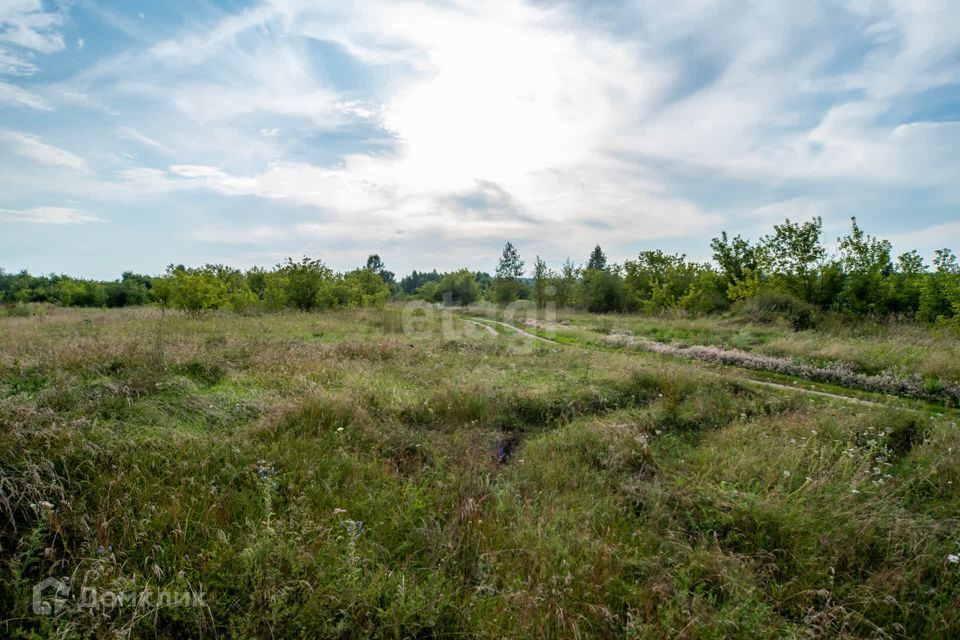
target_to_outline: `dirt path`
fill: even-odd
[[[751,384],[827,398],[865,406],[878,407],[887,407],[886,403],[857,397],[802,387],[798,385],[756,379],[747,374],[744,380]],[[493,335],[500,335],[488,323],[492,323],[508,328],[525,337],[558,346],[569,346],[529,332],[519,327],[505,322],[485,318],[486,322],[481,322],[473,320],[466,321],[481,326],[489,333]],[[750,370],[730,365],[725,365],[744,373]],[[899,402],[903,401],[901,397],[890,395],[884,396]],[[911,407],[902,407],[911,410],[918,410]],[[807,382],[801,378],[797,380]]]
[[[510,329],[518,334],[531,339],[541,341],[553,345],[559,346],[560,343],[529,332],[519,327],[505,322],[485,318],[486,322],[479,322],[471,320],[474,324],[479,324],[486,327],[490,331],[496,334],[495,330],[487,324],[487,322],[499,325]]]
[[[495,337],[499,335],[494,328],[487,324],[472,320],[464,320],[467,322],[474,325],[478,326],[482,328],[489,334]]]
[[[765,380],[760,380],[746,376],[749,383],[773,388],[794,391],[848,402],[867,406],[878,407],[885,407],[889,405],[882,402],[818,390],[805,388],[795,385],[773,382]],[[896,396],[886,396],[895,400],[903,400]],[[911,407],[900,407],[912,410],[916,410]]]

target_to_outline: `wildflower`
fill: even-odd
[[[786,478],[788,478],[791,476],[791,472],[788,470],[784,470],[783,472],[783,476]]]
[[[52,510],[54,506],[53,504],[48,501],[41,501],[39,504],[40,507],[47,510]]]
[[[333,514],[336,515],[343,514],[347,512],[347,510],[339,507],[333,510]]]
[[[260,480],[265,482],[272,476],[276,475],[278,473],[273,465],[262,459],[257,462],[257,472]]]
[[[956,564],[960,563],[960,555],[954,554],[948,554],[946,558],[948,562],[952,564]]]
[[[344,427],[341,426],[336,429],[337,432],[342,432],[344,431]]]

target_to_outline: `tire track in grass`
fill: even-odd
[[[472,320],[464,320],[467,322],[474,325],[478,326],[482,328],[489,334],[495,337],[499,335],[495,329],[489,325],[484,323]]]
[[[553,345],[563,346],[558,342],[529,332],[519,327],[505,322],[484,318],[483,322],[471,320],[468,321],[482,326],[495,335],[499,335],[488,323],[496,324],[507,328],[522,336],[535,340],[544,342]]]
[[[732,368],[740,372],[747,383],[776,389],[797,392],[850,403],[878,408],[887,408],[891,406],[891,402],[885,402],[821,390],[806,388],[790,384],[758,379],[749,375],[749,369],[744,368],[733,365],[724,364],[723,366]],[[482,326],[488,331],[495,335],[499,335],[488,323],[496,324],[507,328],[527,338],[548,343],[556,346],[565,347],[573,346],[532,333],[514,325],[505,322],[484,318],[483,322],[472,320],[466,321]],[[908,400],[895,395],[872,392],[884,397],[895,403],[900,408],[904,408],[909,410],[926,412],[925,410],[903,405]],[[798,381],[811,382],[801,378],[797,378]],[[943,410],[950,411],[949,407]]]

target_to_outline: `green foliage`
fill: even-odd
[[[740,304],[737,310],[740,316],[753,322],[770,323],[786,320],[794,330],[805,330],[813,327],[816,322],[816,307],[809,303],[784,292],[766,291],[745,300]]]
[[[723,308],[727,305],[714,294],[721,293],[722,280],[710,266],[686,261],[685,255],[677,254],[671,255],[658,250],[641,252],[636,261],[627,260],[624,265],[626,287],[635,301],[648,313],[658,313],[678,305],[694,312],[698,308],[714,310]],[[697,295],[707,296],[702,300],[694,300]]]
[[[468,305],[479,299],[480,291],[475,274],[466,268],[451,273],[445,274],[438,283],[436,301],[441,301],[447,304]]]
[[[549,269],[544,261],[538,255],[535,259],[533,273],[533,289],[534,299],[538,308],[544,308],[549,298],[548,291],[554,278],[554,274]],[[554,287],[553,293],[556,292]]]
[[[641,310],[652,315],[675,309],[693,315],[718,313],[762,295],[805,301],[819,311],[859,317],[903,316],[931,323],[960,324],[960,267],[950,249],[937,250],[931,273],[917,251],[905,252],[893,261],[891,242],[867,234],[852,217],[850,234],[838,238],[837,252],[830,256],[820,242],[822,222],[819,217],[799,224],[788,219],[757,242],[723,232],[710,243],[716,266],[689,261],[685,255],[647,249],[621,266],[610,264],[600,245],[595,246],[582,269],[568,259],[555,272],[537,255],[529,278],[524,278],[524,263],[512,242],[506,242],[493,277],[483,272],[413,272],[398,282],[377,254],[369,255],[364,268],[342,274],[335,273],[316,258],[289,259],[272,270],[256,267],[244,272],[220,264],[194,269],[178,266],[159,278],[126,272],[110,283],[62,275],[34,276],[26,272],[8,273],[0,270],[0,303],[15,305],[13,313],[32,303],[63,306],[114,307],[154,303],[198,314],[209,309],[251,310],[322,309],[343,306],[380,305],[391,297],[415,296],[428,301],[468,304],[482,298],[505,305],[530,296],[540,309],[551,299],[558,307],[607,312]],[[762,300],[749,308],[768,316],[779,307]],[[794,309],[784,307],[785,319],[798,326],[806,325]]]
[[[607,267],[607,257],[599,245],[596,245],[592,251],[587,263],[586,268],[588,270],[605,270]]]
[[[330,306],[332,299],[331,287],[333,276],[333,272],[319,260],[305,257],[295,262],[291,257],[283,264],[279,265],[277,271],[284,277],[284,299],[286,303],[303,311],[308,311],[319,306]]]
[[[390,289],[381,274],[368,268],[355,270],[343,275],[342,279],[334,287],[336,300],[339,305],[351,307],[378,306],[386,302],[390,296]]]
[[[809,301],[812,296],[816,274],[816,264],[826,256],[826,250],[820,243],[822,228],[822,221],[820,217],[816,217],[806,223],[793,223],[787,218],[783,224],[774,225],[774,233],[761,239],[761,251],[757,254],[760,265],[766,265],[775,282],[775,286],[781,287],[801,298]]]
[[[550,283],[554,286],[556,303],[559,308],[574,307],[579,304],[579,280],[581,272],[568,257],[564,262],[559,273],[553,275]]]
[[[882,312],[887,301],[888,292],[886,282],[893,269],[891,258],[892,246],[890,242],[867,235],[860,229],[854,216],[850,235],[838,239],[839,253],[838,267],[846,276],[842,281],[840,293],[835,302],[836,306],[859,315],[877,314]]]
[[[507,304],[525,296],[526,291],[521,279],[523,275],[524,262],[522,261],[516,248],[508,241],[505,245],[496,270],[496,278],[494,286],[495,301],[501,304]]]
[[[400,288],[402,292],[408,295],[413,295],[419,289],[427,283],[437,281],[441,278],[441,274],[434,270],[430,272],[419,272],[415,270],[411,274],[401,279],[400,284]]]
[[[925,279],[920,295],[918,315],[921,319],[928,321],[947,321],[955,316],[960,317],[960,268],[957,263],[957,258],[951,250],[945,248],[936,250],[933,262],[935,271]]]
[[[740,289],[742,283],[748,281],[759,272],[757,249],[739,235],[728,241],[728,234],[724,230],[719,238],[712,238],[711,245],[714,260],[720,266],[721,272],[726,279],[729,286]]]
[[[191,269],[170,265],[167,271],[170,286],[169,297],[169,303],[175,308],[196,314],[209,310],[222,308],[227,305],[229,297],[229,291],[226,283],[218,278],[214,268]]]
[[[583,287],[581,298],[581,302],[588,311],[603,313],[625,311],[629,306],[627,289],[623,279],[618,272],[612,269],[587,269],[582,273]]]
[[[726,281],[722,275],[709,268],[701,268],[694,276],[687,291],[678,301],[678,306],[693,314],[706,314],[718,312],[727,309],[730,304],[726,294]]]
[[[373,254],[368,257],[365,268],[381,277],[383,281],[391,290],[397,286],[395,279],[395,274],[391,271],[387,270],[385,265],[379,255]]]
[[[524,262],[521,259],[518,252],[509,240],[505,245],[499,262],[496,271],[496,278],[501,280],[508,279],[520,279],[523,275]]]
[[[0,461],[5,489],[0,521],[2,633],[11,638],[449,638],[782,638],[958,637],[959,632],[956,516],[960,505],[960,439],[955,416],[855,404],[754,384],[733,371],[643,354],[596,348],[538,348],[518,353],[486,334],[444,340],[439,318],[418,335],[397,337],[384,318],[399,310],[388,307],[305,314],[218,314],[192,320],[178,314],[52,311],[55,321],[0,317],[0,352],[8,355],[0,372]],[[73,603],[82,587],[140,592],[203,590],[204,606],[65,610],[51,617],[31,613],[31,587],[46,576],[74,575]],[[752,326],[723,319],[596,318],[581,313],[576,323],[681,331],[685,340],[706,327],[737,337]],[[909,326],[893,336],[903,348],[934,347],[942,332]],[[812,338],[766,327],[782,347]],[[868,350],[873,342],[851,334],[848,344]],[[145,340],[144,316],[163,341]]]

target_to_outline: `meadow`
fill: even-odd
[[[958,382],[956,336],[923,326],[826,327],[810,332],[721,318],[695,319],[560,313],[552,319],[516,318],[516,325],[556,340],[534,340],[478,315],[432,313],[413,320],[400,304],[375,308],[257,314],[221,312],[189,315],[154,308],[58,309],[39,316],[0,317],[0,636],[16,638],[342,638],[479,637],[488,638],[719,638],[730,637],[931,638],[960,636],[960,435],[955,409],[887,397],[861,402],[762,383],[755,372],[604,343],[609,335],[729,347],[823,364],[837,361],[866,373],[899,372],[946,384]],[[70,577],[71,595],[60,609],[39,615],[32,610],[32,587],[46,577]],[[81,591],[100,593],[187,593],[191,599],[75,606]]]

